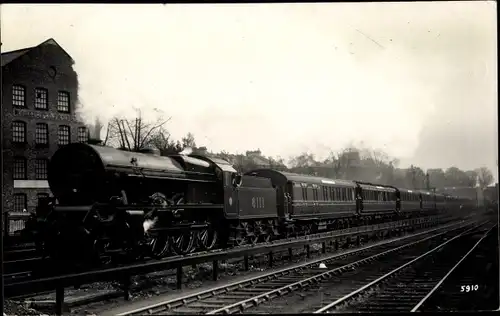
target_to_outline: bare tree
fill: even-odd
[[[324,164],[331,169],[332,173],[326,176],[330,176],[341,179],[346,178],[349,174],[349,170],[352,164],[353,164],[353,160],[359,159],[356,153],[357,152],[354,148],[350,147],[339,150],[338,152],[330,151],[329,157],[324,161]]]
[[[183,137],[181,141],[182,143],[183,148],[190,148],[194,149],[196,148],[196,144],[194,136],[192,133],[188,133],[185,137]]]
[[[484,189],[494,181],[493,175],[491,171],[486,167],[481,167],[475,170],[477,174],[478,178],[479,186],[483,189]]]
[[[159,115],[157,119],[153,122],[145,120],[140,109],[136,109],[136,117],[132,119],[127,119],[118,117],[114,117],[108,124],[108,128],[106,137],[104,144],[110,143],[112,145],[117,145],[119,148],[131,151],[137,151],[150,144],[156,133],[158,133],[162,128],[171,118],[164,119],[161,111],[154,109]]]

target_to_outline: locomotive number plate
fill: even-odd
[[[265,207],[265,201],[264,197],[252,197],[252,202],[251,200],[252,208],[254,208],[261,209]]]

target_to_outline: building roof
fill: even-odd
[[[1,53],[1,66],[3,67],[13,61],[32,50],[33,49],[42,45],[56,45],[73,61],[72,57],[53,39],[51,38],[35,46],[24,48],[8,52],[5,52]]]

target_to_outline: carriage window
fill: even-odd
[[[313,199],[314,201],[318,201],[319,199],[318,195],[318,191],[317,188],[312,188],[313,195]]]
[[[342,196],[342,201],[346,201],[347,200],[346,197],[346,188],[341,188]]]

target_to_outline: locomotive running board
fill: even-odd
[[[161,206],[161,207],[150,205],[140,205],[118,206],[112,206],[105,204],[94,204],[96,205],[76,206],[61,206],[57,205],[53,207],[54,211],[59,212],[61,211],[66,212],[91,211],[92,209],[107,208],[111,208],[115,210],[131,211],[135,211],[139,210],[148,211],[154,209],[158,211],[166,211],[192,209],[223,209],[224,206],[221,204],[183,204],[171,206]]]
[[[197,230],[201,230],[205,229],[209,226],[205,224],[191,224],[193,225],[187,224],[181,224],[178,226],[161,228],[163,227],[157,228],[153,228],[147,231],[151,234],[158,232],[175,232],[184,231]]]

